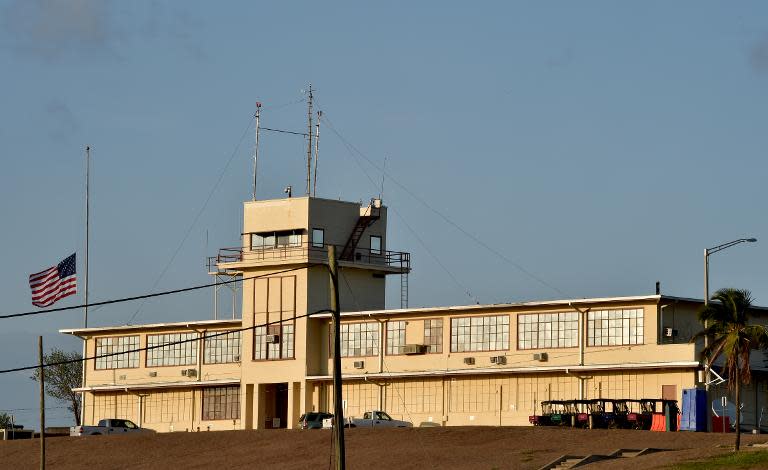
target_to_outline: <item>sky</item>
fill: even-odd
[[[255,102],[263,102],[261,126],[300,132],[306,130],[306,89],[313,84],[316,109],[323,110],[317,196],[362,202],[380,194],[389,209],[388,249],[411,252],[410,307],[652,294],[658,280],[665,295],[703,297],[703,249],[746,236],[759,240],[711,256],[710,291],[726,286],[750,289],[758,305],[768,305],[768,184],[768,130],[768,5],[763,2],[396,2],[200,2],[192,1],[0,0],[0,253],[0,315],[32,310],[27,277],[76,252],[82,277],[85,239],[85,145],[91,146],[90,300],[100,301],[210,282],[204,258],[240,243],[242,202],[250,199]],[[36,364],[38,334],[49,347],[79,350],[82,343],[57,331],[83,326],[81,309],[0,321],[0,369]],[[89,326],[213,319],[213,292],[205,291],[90,309]],[[280,198],[289,184],[299,196],[305,184],[306,143],[301,136],[263,132],[260,139],[258,199]],[[26,372],[0,375],[0,406],[29,427],[36,422],[36,385]],[[51,424],[72,424],[64,405],[50,400],[48,417]],[[399,307],[399,279],[388,279],[387,307]],[[56,306],[79,305],[83,300],[82,293],[60,301]]]

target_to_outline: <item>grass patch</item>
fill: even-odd
[[[768,468],[768,451],[744,451],[716,457],[706,460],[692,461],[668,467],[673,470],[717,470],[725,468],[732,469]]]

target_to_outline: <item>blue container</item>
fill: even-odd
[[[707,399],[706,390],[693,388],[683,390],[682,399],[682,412],[680,430],[685,431],[706,432],[707,428]]]

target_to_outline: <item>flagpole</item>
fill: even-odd
[[[84,328],[88,328],[88,306],[89,300],[88,296],[89,280],[89,211],[89,204],[90,160],[90,147],[86,145],[86,194],[85,198],[86,214],[85,260],[84,261],[85,268],[84,279],[84,299],[85,303],[84,310]],[[80,420],[80,424],[85,425],[86,392],[84,390],[81,395]],[[82,362],[82,387],[85,388],[86,384],[87,365],[85,359]],[[87,340],[85,336],[83,339],[83,358],[87,357]]]

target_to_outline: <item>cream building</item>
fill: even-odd
[[[340,267],[341,349],[346,416],[360,416],[365,410],[384,409],[394,418],[443,425],[526,425],[542,400],[586,398],[670,398],[680,400],[683,388],[703,387],[698,345],[688,341],[701,328],[696,318],[701,300],[655,295],[444,307],[385,309],[385,277],[400,276],[402,296],[406,297],[410,254],[389,249],[386,236],[387,210],[378,199],[368,205],[307,197],[245,202],[242,246],[223,250],[209,264],[212,275],[242,276],[242,319],[61,330],[86,340],[88,357],[114,354],[88,362],[85,409],[86,425],[104,418],[126,418],[157,431],[294,428],[302,412],[332,410],[332,363],[327,246],[336,244]],[[765,357],[757,352],[754,361],[756,381],[743,392],[744,425],[760,426],[768,397]],[[755,308],[757,321],[768,324],[768,308]],[[713,397],[726,393],[716,388]]]

